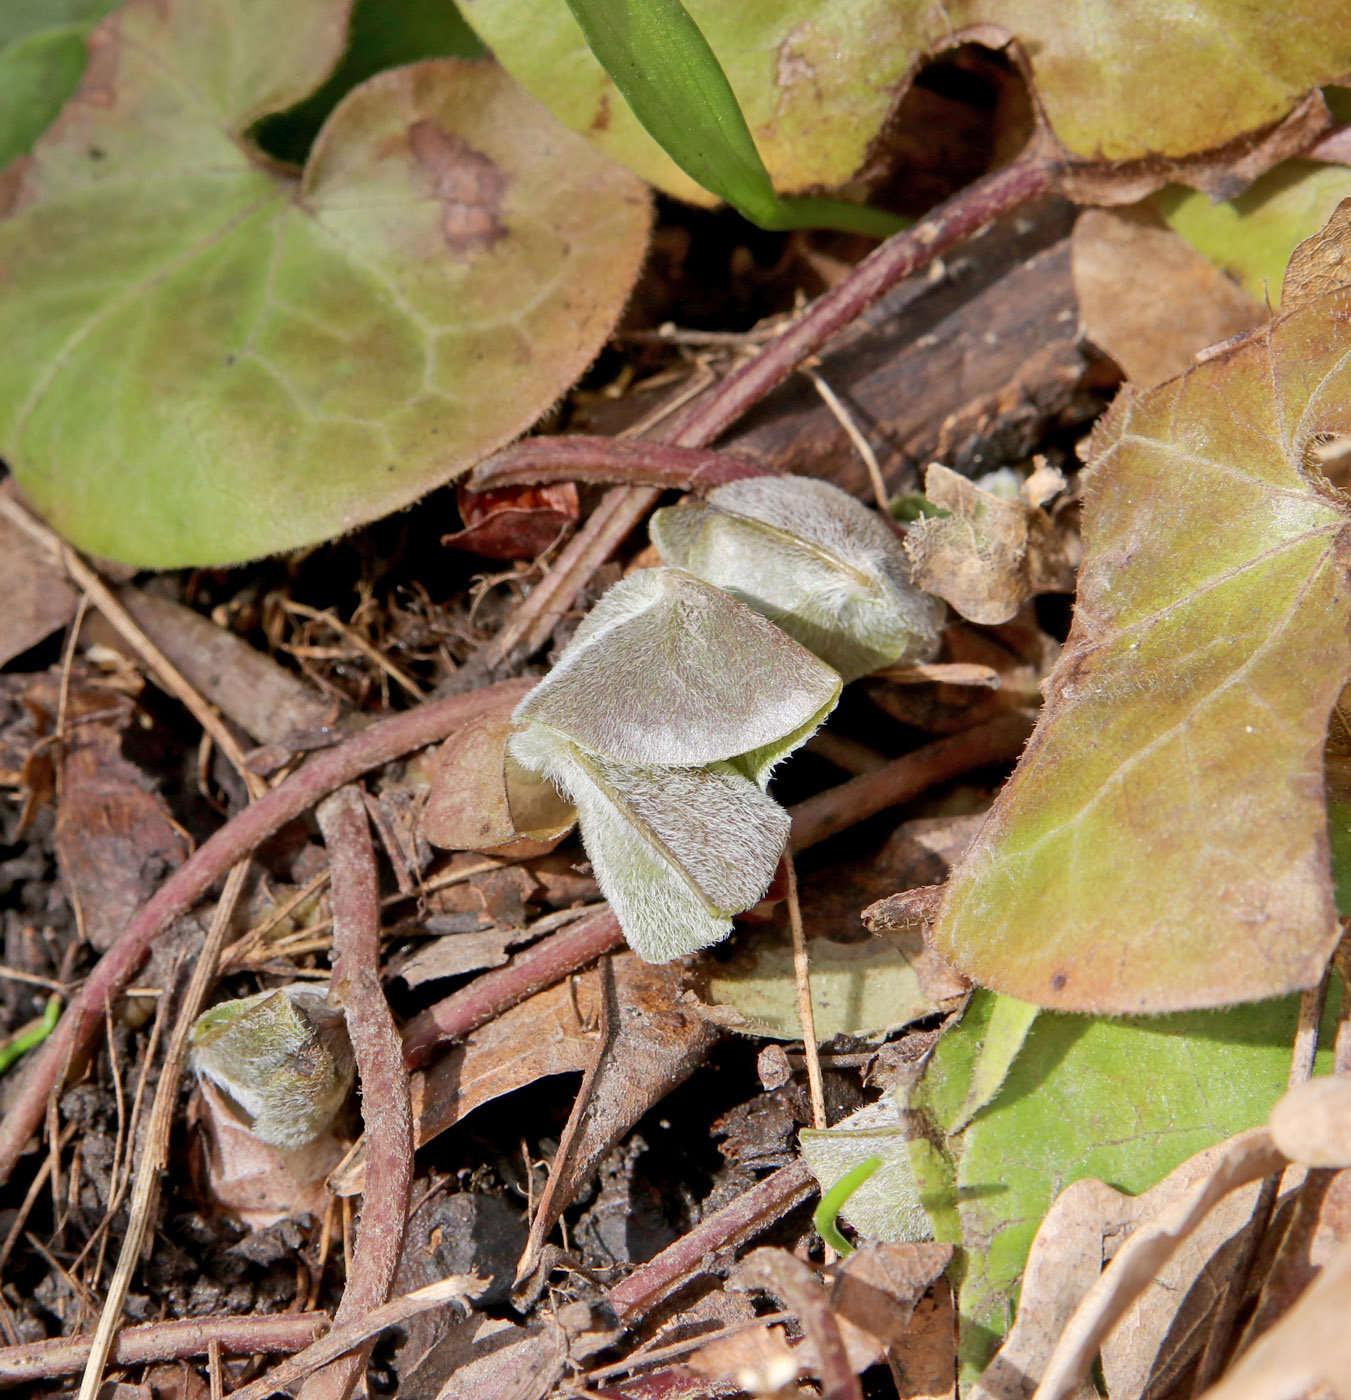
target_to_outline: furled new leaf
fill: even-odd
[[[94,30],[85,82],[26,160],[9,168],[0,228],[0,450],[30,498],[61,533],[93,553],[158,567],[231,561],[322,539],[406,504],[525,429],[593,358],[628,295],[644,250],[648,213],[641,185],[562,127],[493,65],[441,59],[383,72],[349,94],[325,124],[299,180],[249,148],[250,124],[315,88],[341,50],[347,10],[342,0],[294,0],[281,23],[265,0],[130,0]]]
[[[1338,937],[1329,864],[1322,753],[1330,712],[1351,667],[1348,513],[1344,497],[1322,480],[1313,456],[1324,435],[1351,434],[1351,295],[1339,293],[1307,304],[1183,377],[1143,394],[1124,394],[1098,430],[1085,486],[1084,553],[1073,629],[1046,688],[1047,702],[1022,761],[952,878],[933,933],[935,949],[971,979],[1037,1005],[1098,1012],[1164,1011],[1260,999],[1315,984]]]
[[[741,598],[838,671],[846,681],[895,662],[928,659],[936,649],[944,612],[942,603],[912,586],[909,567],[897,536],[871,511],[832,483],[792,476],[750,478],[717,488],[706,498],[657,511],[651,522],[651,537],[664,559]]]
[[[1097,1019],[1060,1013],[1043,1014],[1032,1024],[1001,1085],[987,1104],[961,1127],[977,1089],[986,1038],[1004,999],[978,991],[959,1025],[942,1038],[910,1099],[910,1152],[920,1196],[939,1240],[962,1245],[964,1261],[960,1283],[961,1355],[968,1372],[978,1371],[1008,1326],[1031,1241],[1054,1196],[1074,1181],[1095,1176],[1132,1195],[1148,1189],[1194,1153],[1264,1121],[1285,1090],[1298,1012],[1297,998],[1289,998],[1231,1009],[1147,1018]],[[1323,1044],[1330,1045],[1335,1028],[1336,1006],[1328,1007]],[[1330,1069],[1330,1050],[1319,1056],[1319,1071]],[[1026,1013],[1016,1009],[1010,1023],[1023,1023]]]
[[[294,986],[222,1003],[207,1010],[197,1019],[190,1034],[191,1062],[196,1071],[223,1089],[244,1114],[256,1136],[275,1146],[293,1148],[310,1141],[329,1126],[351,1089],[355,1075],[355,1063],[343,1013],[318,989]]]
[[[675,568],[638,571],[609,589],[583,621],[551,672],[516,708],[514,720],[546,726],[583,749],[621,763],[645,766],[697,766],[731,759],[762,784],[773,765],[806,740],[837,701],[841,683],[836,673],[749,607],[698,578]]]
[[[620,762],[586,752],[542,724],[530,724],[512,739],[508,752],[524,767],[548,777],[577,807],[583,841],[598,881],[635,952],[649,962],[665,962],[723,939],[732,929],[732,916],[757,902],[771,883],[791,825],[787,813],[742,772],[723,762],[707,767],[649,767]]]

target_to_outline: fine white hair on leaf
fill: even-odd
[[[666,563],[683,568],[746,602],[834,668],[847,681],[889,664],[931,658],[937,648],[945,610],[942,601],[914,587],[901,542],[875,513],[833,484],[808,477],[754,477],[720,486],[705,499],[658,510],[650,525],[652,539]]]
[[[518,723],[542,723],[589,752],[625,763],[652,766],[697,766],[754,754],[754,776],[761,779],[775,762],[804,740],[835,704],[842,682],[833,670],[750,607],[682,569],[659,568],[639,571],[610,588],[579,627],[550,674],[525,697],[512,716]]]
[[[665,962],[722,940],[732,929],[732,916],[756,903],[768,889],[789,834],[789,815],[737,768],[723,762],[706,767],[657,768],[622,763],[585,752],[548,728],[534,723],[513,736],[509,748],[516,762],[549,778],[577,807],[582,838],[603,894],[608,899],[633,950],[649,962]]]

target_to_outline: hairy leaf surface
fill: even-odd
[[[1173,1011],[1265,998],[1315,984],[1338,937],[1329,864],[1322,753],[1330,712],[1351,667],[1348,516],[1345,498],[1322,479],[1312,455],[1323,435],[1351,433],[1351,298],[1340,292],[1308,304],[1176,381],[1119,400],[1096,433],[1085,487],[1084,554],[1073,630],[1046,688],[1047,703],[1021,762],[953,876],[933,934],[937,950],[974,981],[1040,1006],[1095,1012]]]

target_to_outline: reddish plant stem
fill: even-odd
[[[1010,712],[912,751],[878,769],[860,775],[793,806],[790,849],[803,850],[891,806],[908,801],[929,788],[984,765],[1016,758],[1034,727],[1031,719],[1019,712]]]
[[[816,1180],[805,1163],[800,1160],[782,1168],[716,1212],[635,1271],[606,1294],[604,1300],[619,1321],[630,1326],[637,1324],[658,1302],[706,1264],[709,1254],[730,1249],[759,1233],[817,1191]]]
[[[538,436],[521,440],[476,466],[468,482],[474,491],[565,480],[699,490],[708,490],[731,481],[773,473],[752,461],[725,453],[646,440],[580,435]]]
[[[908,230],[891,237],[810,306],[800,319],[693,405],[662,438],[668,443],[691,447],[707,447],[797,367],[895,285],[932,262],[936,256],[1053,187],[1049,169],[1034,160],[1022,160],[981,178],[945,202]]]
[[[334,954],[329,996],[344,1008],[360,1081],[362,1112],[367,1147],[366,1181],[355,1248],[351,1253],[345,1289],[333,1320],[338,1326],[363,1317],[390,1300],[403,1252],[412,1180],[414,1141],[410,1083],[396,1023],[387,1003],[380,976],[380,899],[375,854],[361,789],[356,784],[345,786],[319,804],[316,815],[330,857]],[[300,1392],[301,1400],[346,1400],[364,1372],[373,1341],[350,1352],[308,1378]]]
[[[103,1028],[104,1006],[120,993],[143,961],[156,934],[203,896],[220,877],[286,823],[303,814],[326,795],[368,771],[442,739],[466,721],[495,708],[516,703],[533,682],[518,680],[428,703],[376,723],[349,740],[310,759],[288,779],[226,823],[175,872],[137,914],[92,971],[49,1039],[35,1052],[0,1126],[0,1182],[7,1180],[26,1143],[41,1122],[48,1099],[68,1062],[85,1054]]]
[[[406,1063],[413,1068],[422,1065],[443,1042],[459,1039],[521,1001],[607,953],[623,947],[624,938],[615,915],[607,907],[540,941],[503,967],[482,974],[471,983],[414,1017],[403,1029],[403,1052]]]
[[[322,1312],[299,1314],[207,1317],[160,1322],[122,1329],[114,1341],[111,1359],[115,1365],[126,1366],[183,1359],[207,1353],[209,1341],[216,1340],[226,1354],[240,1356],[297,1352],[312,1344],[329,1329],[330,1319]],[[0,1388],[76,1373],[85,1367],[92,1339],[85,1335],[0,1348]]]

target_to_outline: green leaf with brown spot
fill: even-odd
[[[1351,434],[1351,296],[1342,291],[1309,303],[1176,381],[1119,399],[1095,435],[1085,483],[1084,557],[1073,629],[1047,687],[1045,707],[1027,751],[951,880],[934,932],[934,947],[961,972],[985,986],[1041,1006],[1102,1013],[1178,1010],[1262,999],[1315,984],[1338,937],[1330,872],[1322,755],[1329,715],[1351,667],[1348,503],[1311,464],[1321,434]]]
[[[87,551],[153,567],[226,562],[311,543],[403,506],[527,428],[593,358],[626,300],[644,251],[649,211],[642,185],[560,125],[494,66],[446,59],[383,72],[349,94],[325,125],[299,180],[260,159],[241,136],[261,114],[290,104],[319,83],[341,50],[347,9],[339,0],[296,0],[278,25],[275,7],[256,0],[132,0],[94,31],[85,83],[23,164],[10,169],[0,234],[0,448],[30,498],[56,527]]]
[[[1100,1],[1068,8],[1030,0],[957,0],[941,6],[907,0],[743,0],[734,5],[689,0],[687,7],[723,67],[776,190],[785,194],[842,184],[864,167],[870,149],[922,61],[968,41],[994,46],[1017,39],[1050,128],[1066,152],[1079,161],[1132,161],[1156,154],[1179,159],[1216,147],[1287,117],[1308,91],[1351,70],[1351,2],[1283,6],[1278,26],[1261,7],[1244,10],[1224,0],[1152,9]],[[565,0],[464,0],[462,11],[501,62],[564,121],[668,193],[703,203],[710,198],[645,132],[588,48]],[[1159,102],[1159,92],[1186,93],[1187,101]]]

